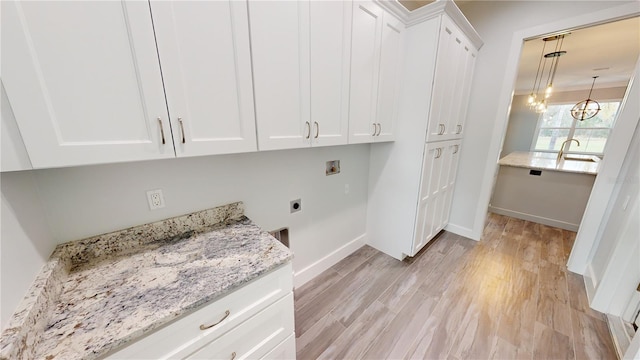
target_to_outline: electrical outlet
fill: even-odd
[[[165,207],[165,204],[163,194],[161,189],[157,189],[155,190],[151,190],[147,191],[147,197],[150,210],[160,209]]]

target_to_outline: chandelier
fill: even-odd
[[[562,56],[568,52],[561,50],[564,38],[568,33],[566,34],[556,35],[548,37],[542,39],[544,43],[533,86],[527,101],[530,108],[538,113],[544,113],[547,109],[547,99],[551,96],[553,89],[553,83],[558,66],[560,56]],[[547,43],[555,40],[555,48],[553,52],[545,53],[546,49]],[[546,73],[546,87],[543,94],[540,93],[540,89],[545,77],[545,71]]]
[[[599,76],[594,76],[591,88],[588,95],[587,99],[580,102],[575,105],[571,110],[571,114],[574,119],[581,121],[594,117],[601,109],[599,103],[591,98],[592,91],[596,80]]]

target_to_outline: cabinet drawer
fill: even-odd
[[[292,334],[263,357],[262,356],[261,360],[285,360],[296,359],[295,334]]]
[[[294,330],[293,301],[293,292],[285,297],[219,338],[205,345],[186,356],[186,359],[227,359],[231,360],[250,359],[259,359],[268,354],[283,341],[293,334]],[[183,358],[182,354],[177,354],[179,358]]]
[[[293,288],[291,263],[280,268],[251,282],[244,286],[196,311],[168,324],[122,349],[106,357],[109,359],[159,359],[174,358],[188,349],[201,346],[214,340],[291,292]],[[205,330],[200,330],[200,325],[211,325],[216,324]],[[293,314],[293,305],[289,311]],[[230,315],[225,315],[228,310]]]

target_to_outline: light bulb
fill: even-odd
[[[531,93],[528,98],[527,102],[529,103],[527,104],[534,104],[536,96],[535,98],[535,95],[532,93]]]
[[[550,97],[553,89],[552,84],[549,84],[545,91],[545,98],[546,98]]]

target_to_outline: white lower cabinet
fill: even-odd
[[[295,335],[291,335],[278,345],[266,355],[261,359],[268,360],[291,359],[295,359],[296,357],[295,339]]]
[[[290,337],[294,338],[294,316],[292,272],[292,264],[288,264],[247,284],[227,295],[187,315],[180,318],[125,347],[106,356],[107,359],[257,359],[265,357],[272,359],[295,359],[295,342],[282,345]],[[279,353],[287,357],[277,357]]]
[[[461,140],[452,140],[443,142],[427,143],[425,147],[418,204],[412,248],[410,255],[414,255],[447,225],[456,173]]]

